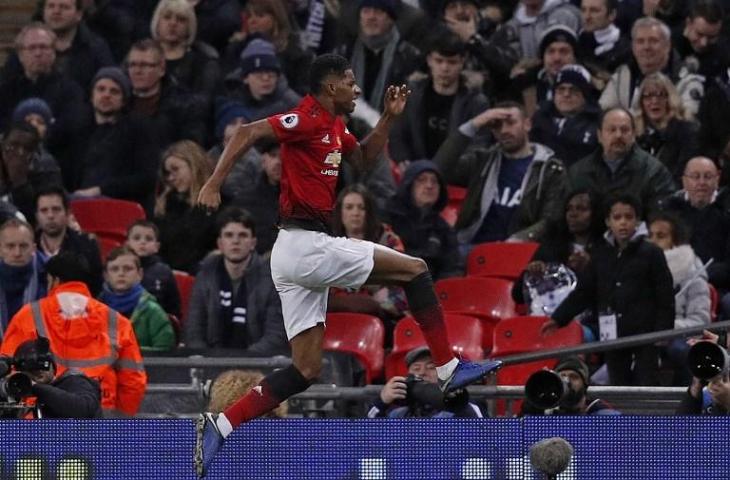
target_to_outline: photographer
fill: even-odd
[[[417,417],[448,418],[482,418],[483,414],[477,405],[469,402],[468,392],[464,390],[457,391],[445,398],[438,385],[438,380],[435,366],[429,349],[424,346],[413,349],[406,355],[405,360],[409,373],[408,377],[394,376],[386,384],[381,391],[379,397],[370,408],[367,414],[368,418],[394,418]]]
[[[697,415],[724,416],[730,414],[730,372],[726,365],[719,374],[707,380],[694,376],[690,385],[676,412],[679,415]],[[705,331],[701,340],[718,344],[723,348],[727,343],[726,337],[718,342],[718,335]],[[699,340],[691,339],[687,342],[694,347]],[[692,368],[692,362],[691,357],[688,362]]]
[[[101,417],[101,391],[98,383],[80,372],[73,370],[66,370],[62,375],[56,376],[56,365],[49,351],[49,341],[43,337],[23,342],[16,350],[12,362],[17,373],[7,378],[12,378],[17,375],[26,375],[30,382],[30,395],[36,397],[33,418],[96,418]]]
[[[587,396],[587,392],[589,385],[589,369],[585,362],[576,356],[564,358],[556,367],[555,372],[563,379],[565,392],[555,408],[542,409],[534,405],[528,395],[522,407],[522,415],[619,415],[620,413],[604,401],[599,399],[590,400]]]

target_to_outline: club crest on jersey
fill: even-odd
[[[290,113],[280,117],[280,123],[284,128],[289,129],[296,127],[298,125],[299,119],[298,114],[294,113]]]
[[[339,176],[339,168],[342,158],[340,151],[334,151],[329,153],[325,159],[324,164],[332,167],[330,168],[323,168],[320,173],[324,175],[331,176]]]

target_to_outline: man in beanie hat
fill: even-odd
[[[409,376],[405,377],[396,375],[390,378],[381,391],[378,397],[368,410],[367,418],[409,418],[420,417],[443,418],[482,418],[483,414],[478,406],[469,402],[468,393],[464,390],[443,399],[438,390],[436,368],[429,348],[424,345],[410,350],[404,358]]]
[[[80,371],[70,369],[57,376],[57,366],[50,351],[50,343],[44,336],[22,342],[15,351],[14,356],[16,370],[30,377],[33,383],[30,394],[37,399],[33,411],[33,418],[98,418],[102,417],[101,402],[101,390],[98,382],[90,378]]]
[[[533,116],[533,124],[529,138],[552,148],[567,167],[593,152],[598,147],[597,131],[599,124],[601,112],[596,100],[596,94],[591,83],[591,76],[585,68],[579,65],[565,65],[558,73],[554,84],[552,100],[543,102]]]
[[[33,126],[36,130],[40,139],[38,147],[31,158],[30,171],[44,176],[48,179],[47,183],[62,184],[61,171],[59,165],[54,155],[49,152],[46,146],[46,142],[49,131],[55,121],[54,117],[49,105],[41,98],[33,97],[23,101],[14,109],[12,117],[13,123],[25,122]]]
[[[538,409],[526,399],[522,407],[521,415],[619,415],[620,413],[603,400],[597,399],[590,400],[587,396],[587,392],[590,381],[590,373],[587,364],[580,358],[576,356],[563,358],[553,370],[563,380],[566,390],[557,407],[545,410]]]
[[[273,44],[265,39],[258,37],[254,37],[243,50],[240,56],[240,66],[225,78],[224,85],[226,99],[240,102],[249,112],[248,119],[254,121],[288,110],[297,104],[301,97],[288,86],[286,79],[281,73],[281,66]]]

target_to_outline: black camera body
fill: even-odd
[[[28,362],[23,359],[19,362],[17,358],[6,357],[0,357],[0,401],[4,401],[12,403],[16,402],[32,394],[32,380],[27,374],[20,371],[10,374],[11,371],[14,366],[17,370],[27,370],[24,367],[28,366]],[[30,370],[37,370],[35,368]]]

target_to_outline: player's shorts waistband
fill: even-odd
[[[325,233],[332,236],[332,230],[327,224],[320,220],[313,219],[293,218],[288,218],[286,219],[282,219],[279,224],[280,228],[287,229],[300,229]]]

